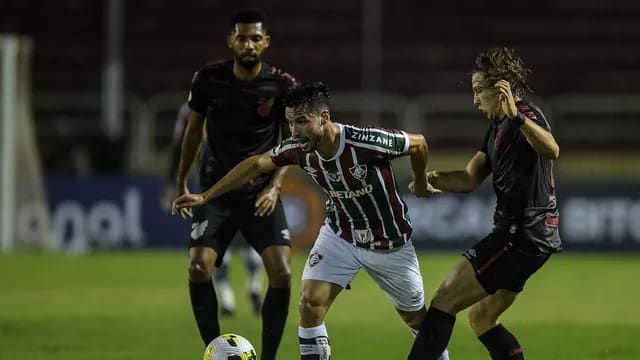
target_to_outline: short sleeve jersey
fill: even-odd
[[[340,145],[335,155],[327,160],[315,151],[306,153],[301,150],[300,144],[290,137],[269,153],[273,161],[277,166],[298,165],[324,190],[328,198],[326,222],[339,237],[360,247],[376,250],[389,249],[403,245],[410,237],[412,229],[406,205],[400,195],[391,164],[393,158],[407,155],[409,147],[408,135],[404,131],[367,127],[350,126],[335,123],[340,129]]]
[[[202,180],[205,186],[211,186],[220,179],[238,163],[251,156],[263,153],[275,146],[281,139],[281,127],[285,119],[282,99],[285,92],[296,83],[295,79],[287,73],[264,62],[260,74],[251,81],[243,81],[236,78],[233,73],[233,61],[229,60],[205,66],[194,75],[188,102],[190,109],[206,117],[207,121],[207,139],[211,156],[206,165],[209,170]],[[270,174],[231,193],[254,195],[266,185]]]

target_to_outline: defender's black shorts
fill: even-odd
[[[198,208],[194,208],[189,248],[202,246],[214,249],[218,255],[216,266],[221,264],[225,252],[237,231],[241,232],[249,244],[260,254],[267,247],[273,245],[283,245],[290,246],[290,237],[282,204],[279,198],[272,214],[264,217],[255,216],[255,198],[248,199],[220,200],[216,199]]]
[[[550,254],[541,252],[534,247],[521,231],[510,232],[508,228],[496,228],[493,232],[467,250],[463,254],[472,265],[478,280],[488,294],[493,294],[500,289],[504,289],[516,292],[522,291],[527,279],[541,267],[549,258]]]

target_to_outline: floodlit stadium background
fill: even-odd
[[[0,34],[32,48],[16,61],[15,71],[0,77],[5,90],[16,72],[16,91],[2,92],[2,115],[0,138],[12,140],[15,147],[1,146],[0,160],[13,159],[12,168],[1,167],[2,189],[15,189],[0,193],[0,245],[0,359],[183,359],[200,357],[201,347],[187,297],[185,249],[189,223],[168,216],[158,204],[165,183],[168,148],[178,107],[185,101],[193,72],[206,62],[231,56],[225,42],[229,14],[240,5],[260,5],[267,14],[272,41],[265,60],[304,80],[323,80],[333,88],[332,119],[337,122],[380,125],[424,133],[430,145],[430,168],[461,168],[480,146],[487,123],[473,106],[469,73],[476,55],[488,46],[512,45],[534,72],[530,79],[534,100],[546,113],[562,152],[555,166],[565,252],[555,257],[533,279],[505,320],[521,338],[528,359],[640,359],[640,312],[637,308],[640,238],[640,4],[636,0],[602,1],[563,0],[528,2],[496,1],[266,1],[255,3],[241,1],[3,0],[0,6]],[[474,194],[424,200],[405,195],[415,229],[414,242],[421,250],[421,263],[427,291],[431,294],[464,247],[479,239],[490,228],[493,203],[489,186]],[[359,275],[352,290],[341,295],[326,321],[337,358],[366,359],[404,359],[412,339],[385,297],[365,275]],[[322,218],[323,196],[295,171],[285,187],[285,201],[295,244],[293,301],[281,352],[284,359],[297,359],[296,296],[306,251]],[[239,315],[222,321],[223,329],[245,335],[259,348],[259,323],[245,302],[241,251],[234,261]],[[451,345],[452,359],[488,358],[461,315]],[[21,199],[44,189],[45,214]],[[406,158],[395,162],[401,187],[409,183],[410,173]],[[16,102],[29,113],[7,111]],[[8,54],[6,40],[0,54]]]

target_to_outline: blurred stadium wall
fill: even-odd
[[[333,88],[333,118],[339,122],[383,125],[425,134],[430,144],[432,167],[449,169],[463,166],[478,148],[487,125],[473,105],[468,74],[478,52],[491,45],[514,46],[534,72],[530,81],[535,99],[549,117],[562,153],[556,164],[562,233],[569,249],[640,249],[640,62],[640,2],[634,0],[604,1],[559,0],[538,2],[523,9],[521,3],[502,1],[336,1],[308,2],[272,0],[260,2],[268,16],[272,42],[266,60],[285,69],[301,80],[324,80]],[[52,222],[52,234],[62,248],[78,252],[93,248],[183,247],[188,223],[168,217],[158,206],[159,191],[163,188],[168,146],[177,109],[186,97],[192,73],[206,62],[230,56],[224,42],[228,14],[246,1],[3,0],[0,15],[0,32],[30,36],[33,42],[30,83],[37,150],[41,157]],[[416,230],[414,238],[419,246],[460,248],[488,230],[493,203],[486,187],[476,195],[461,197],[448,195],[425,201],[406,196]],[[321,214],[320,194],[305,190],[309,183],[293,175],[286,200],[293,231],[300,246],[311,242]],[[28,228],[32,214],[15,205],[15,224]],[[410,173],[405,160],[396,163],[403,187]],[[4,242],[19,243],[28,240],[15,238]]]

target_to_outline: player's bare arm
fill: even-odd
[[[552,134],[522,114],[518,113],[513,94],[509,82],[500,79],[494,86],[500,91],[500,101],[502,109],[506,116],[511,119],[520,116],[524,118],[524,122],[520,127],[528,142],[536,152],[546,158],[556,160],[559,155],[559,147]]]
[[[477,189],[490,173],[490,171],[486,165],[486,153],[479,151],[474,156],[467,164],[464,170],[444,171],[435,170],[428,173],[428,180],[433,186],[444,191],[456,193],[469,193]]]
[[[181,196],[173,203],[176,210],[201,206],[206,203],[227,193],[238,188],[259,176],[266,173],[273,172],[277,167],[273,162],[268,152],[263,154],[250,157],[246,159],[238,164],[218,182],[202,194],[185,194]]]
[[[527,118],[521,128],[521,130],[525,136],[528,142],[537,153],[548,159],[554,160],[559,158],[559,146],[552,134],[531,120]]]
[[[428,149],[428,145],[423,135],[407,133],[409,140],[409,148],[408,153],[410,157],[413,173],[413,181],[409,184],[409,188],[417,197],[427,197],[441,192],[440,190],[434,189],[428,181],[427,177]]]
[[[204,137],[204,117],[200,114],[190,110],[188,123],[182,140],[180,155],[180,159],[176,181],[176,196],[179,197],[189,193],[186,180],[191,167]],[[185,218],[192,215],[191,214],[189,209],[178,210],[179,215]],[[172,208],[174,214],[177,210]]]
[[[276,169],[268,185],[258,194],[255,205],[256,210],[254,215],[261,216],[269,216],[275,209],[282,186],[282,182],[288,167],[284,166]],[[281,137],[285,139],[291,136],[290,130],[287,122],[285,120],[281,125]]]
[[[256,208],[255,215],[260,216],[267,216],[274,212],[278,198],[280,194],[284,177],[289,166],[285,166],[276,169],[268,185],[258,194],[255,205]]]

